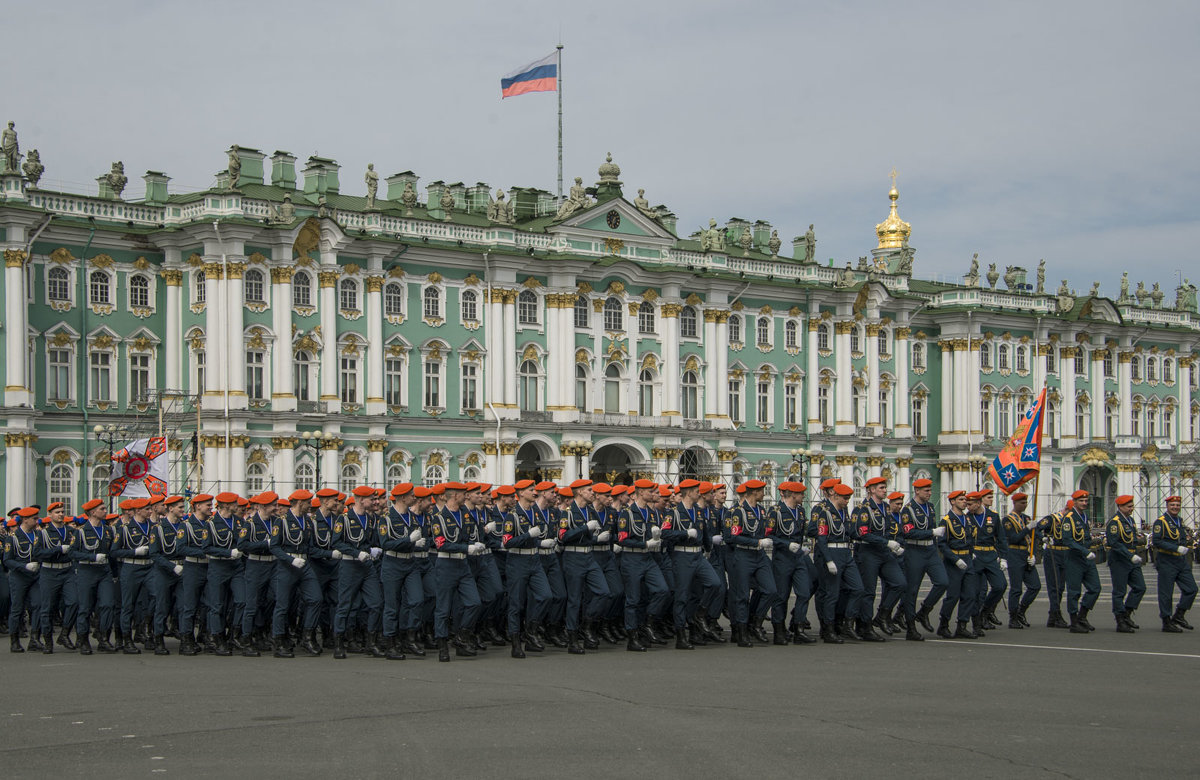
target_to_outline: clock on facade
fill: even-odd
[[[606,222],[611,229],[617,229],[621,223],[621,216],[615,209],[609,211],[606,216]]]

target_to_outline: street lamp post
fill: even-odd
[[[339,442],[334,434],[327,432],[316,430],[303,432],[299,435],[304,445],[310,447],[315,451],[316,471],[316,479],[315,486],[317,490],[321,489],[321,451],[338,448]]]
[[[798,464],[800,473],[800,480],[802,484],[807,484],[807,471],[812,461],[814,450],[806,448],[792,448],[790,453],[793,463]],[[817,498],[814,493],[813,499]]]
[[[971,469],[975,474],[975,488],[977,492],[980,488],[981,484],[981,475],[986,466],[987,460],[986,456],[979,454],[973,454],[968,457],[968,463]]]
[[[583,458],[589,451],[589,442],[581,440],[572,440],[565,442],[567,454],[575,456],[576,462],[576,474],[577,478],[586,478],[582,472],[583,468]]]
[[[124,436],[129,432],[126,425],[108,424],[98,424],[93,427],[93,434],[107,447],[109,458],[109,482],[111,482],[112,458],[115,449],[114,444],[117,439]],[[108,490],[107,500],[109,512],[112,512],[113,497]]]

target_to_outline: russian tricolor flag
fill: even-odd
[[[544,58],[520,68],[502,78],[501,82],[503,98],[534,92],[557,91],[557,54],[553,53]]]

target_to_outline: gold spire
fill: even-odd
[[[875,227],[879,239],[878,248],[900,248],[906,243],[911,231],[911,226],[899,218],[897,210],[898,191],[896,187],[897,171],[893,168],[890,174],[892,185],[889,195],[891,203],[889,215],[886,220]]]

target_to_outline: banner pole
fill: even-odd
[[[563,46],[560,42],[556,47],[557,58],[556,71],[557,110],[557,198],[558,206],[561,207],[563,200],[563,121],[562,98],[562,54]]]

